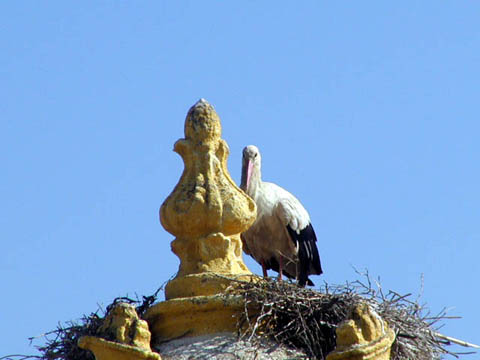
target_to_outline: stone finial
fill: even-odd
[[[150,344],[151,335],[149,331],[147,322],[139,318],[134,307],[130,304],[126,303],[118,303],[110,310],[102,325],[99,329],[99,333],[102,337],[122,343],[135,346],[147,350],[151,351]]]
[[[251,274],[242,259],[242,249],[240,234],[252,224],[256,216],[256,207],[254,201],[241,191],[230,177],[226,164],[229,153],[228,145],[221,137],[221,129],[220,120],[214,108],[205,100],[201,98],[188,112],[185,123],[185,138],[178,140],[173,148],[183,159],[185,168],[179,182],[160,208],[160,220],[165,229],[176,237],[171,246],[173,252],[181,259],[177,276],[166,285],[166,299],[220,293],[226,286],[224,282],[212,278],[212,274],[231,275],[237,276]]]
[[[353,309],[351,319],[345,321],[336,329],[337,337],[337,348],[327,356],[327,360],[389,360],[391,347],[395,339],[395,334],[393,330],[389,328],[387,322],[381,319],[379,315],[368,306],[365,302]]]
[[[150,345],[151,335],[146,321],[139,319],[135,309],[132,305],[125,303],[119,303],[114,306],[105,317],[104,322],[97,332],[100,337],[86,336],[80,338],[78,343],[81,348],[87,349],[93,352],[97,360],[161,360],[160,355],[151,351]]]

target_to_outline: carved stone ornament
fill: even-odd
[[[382,318],[365,303],[356,307],[352,312],[351,319],[347,320],[338,327],[336,331],[337,335],[337,344],[336,349],[327,356],[326,360],[386,360],[390,359],[391,346],[395,339],[395,333]]]
[[[119,303],[114,306],[105,318],[103,325],[99,328],[98,333],[99,337],[91,336],[85,336],[79,339],[78,345],[82,348],[87,349],[93,352],[97,360],[161,360],[160,355],[151,351],[150,345],[151,335],[146,321],[139,319],[134,307],[132,305],[124,303]]]
[[[183,158],[185,168],[179,182],[160,208],[160,220],[165,229],[176,237],[171,246],[173,252],[181,259],[177,276],[166,285],[166,299],[204,295],[211,295],[222,292],[226,288],[226,283],[212,277],[212,273],[228,276],[250,275],[251,273],[242,260],[242,245],[239,234],[245,230],[254,222],[256,215],[255,202],[239,189],[229,175],[226,164],[229,153],[228,145],[221,137],[221,129],[220,120],[214,108],[205,100],[201,98],[188,112],[185,123],[185,138],[178,140],[173,149]]]

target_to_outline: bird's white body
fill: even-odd
[[[316,240],[315,234],[311,225],[309,214],[296,197],[276,184],[262,181],[260,168],[261,164],[260,155],[257,148],[253,146],[247,146],[244,151],[244,161],[242,171],[242,182],[241,187],[255,202],[257,206],[257,219],[249,229],[241,235],[245,252],[261,264],[265,275],[268,268],[279,272],[280,278],[283,272],[287,277],[299,278],[299,274],[303,273],[303,281],[309,281],[308,274],[318,274],[322,272],[317,249],[315,244]]]
[[[257,207],[257,218],[255,222],[242,236],[244,243],[244,251],[251,256],[259,263],[268,264],[272,258],[276,259],[278,263],[283,263],[283,268],[289,274],[296,275],[297,271],[296,264],[298,260],[298,246],[291,239],[287,229],[287,225],[291,226],[293,230],[299,231],[305,228],[310,222],[309,216],[307,212],[301,204],[293,195],[274,183],[262,182],[257,189],[256,193],[248,194],[255,200]]]

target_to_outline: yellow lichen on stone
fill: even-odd
[[[226,286],[226,282],[212,276],[212,273],[235,277],[252,275],[242,260],[242,247],[240,236],[253,222],[256,216],[255,202],[239,189],[229,175],[226,164],[229,151],[228,146],[221,136],[221,127],[219,118],[213,107],[202,98],[189,110],[185,123],[185,138],[175,142],[174,150],[182,157],[185,167],[179,182],[160,208],[160,220],[165,229],[177,237],[172,243],[172,251],[181,259],[177,277],[167,284],[165,293],[167,299],[200,295],[212,295],[222,292]]]
[[[150,346],[151,335],[146,321],[139,319],[134,307],[132,305],[124,303],[119,303],[114,306],[105,317],[104,322],[98,331],[99,337],[89,336],[85,336],[79,339],[78,345],[82,348],[87,349],[93,352],[97,360],[134,360],[138,359],[161,360],[159,354],[152,352]]]
[[[108,339],[115,339],[115,341],[125,344],[131,345],[151,351],[150,345],[151,335],[146,321],[139,319],[135,309],[132,305],[125,303],[118,303],[110,310],[99,330],[100,335]]]
[[[235,333],[238,329],[239,318],[245,309],[244,301],[242,296],[209,295],[211,296],[197,296],[189,298],[180,298],[162,302],[150,308],[145,315],[146,320],[150,323],[153,336],[153,343],[156,344],[169,340],[185,336],[195,336],[225,332],[230,332]]]
[[[347,320],[337,328],[337,348],[327,356],[327,360],[389,360],[391,347],[395,338],[395,333],[387,326],[389,325],[365,303],[358,306],[352,311],[351,319]]]
[[[177,141],[174,146],[174,150],[182,157],[185,167],[178,184],[162,205],[160,212],[160,220],[166,230],[181,239],[196,239],[216,233],[222,233],[227,236],[238,234],[246,230],[255,221],[256,211],[254,202],[240,190],[231,178],[227,169],[226,161],[229,154],[229,147],[221,137],[221,127],[219,118],[213,107],[202,98],[189,110],[185,123],[185,138]]]
[[[161,360],[161,356],[157,353],[131,346],[106,340],[101,338],[90,336],[85,336],[80,338],[78,344],[81,348],[91,350],[94,354],[96,360]]]

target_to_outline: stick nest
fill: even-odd
[[[240,336],[252,340],[255,336],[268,337],[279,343],[301,350],[306,353],[308,358],[323,359],[336,347],[336,329],[341,322],[349,318],[352,310],[360,303],[366,303],[384,319],[397,335],[392,347],[391,360],[432,360],[441,359],[447,354],[457,357],[468,353],[454,353],[445,348],[451,343],[439,337],[437,325],[443,320],[453,318],[446,315],[446,309],[432,316],[425,305],[420,305],[417,298],[415,301],[410,300],[411,294],[401,295],[391,290],[385,294],[377,280],[373,285],[368,273],[362,274],[364,281],[359,280],[343,285],[325,285],[321,291],[301,288],[289,282],[280,282],[269,279],[257,282],[238,282],[236,289],[242,293],[245,300],[245,312],[243,316]]]

